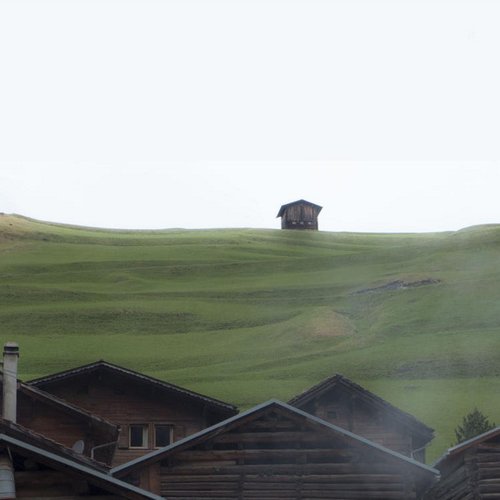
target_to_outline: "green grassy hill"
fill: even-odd
[[[437,437],[430,451],[432,460],[453,441],[453,429],[474,404],[500,424],[500,299],[500,226],[482,226],[456,232],[433,234],[359,234],[245,229],[213,230],[117,231],[74,227],[39,222],[18,216],[0,215],[0,339],[18,341],[21,348],[20,376],[27,379],[103,358],[246,407],[273,397],[285,400],[331,374],[341,372],[437,429]]]

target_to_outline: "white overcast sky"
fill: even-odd
[[[280,227],[276,215],[280,205],[302,197],[323,206],[319,228],[331,231],[437,231],[500,221],[500,2],[496,0],[451,1],[437,0],[285,0],[59,0],[0,0],[0,211],[53,221],[104,227],[133,228]]]

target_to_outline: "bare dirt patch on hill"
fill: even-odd
[[[362,294],[387,291],[400,290],[419,287],[432,285],[436,285],[441,283],[441,279],[431,278],[428,278],[414,281],[396,280],[377,286],[368,288],[364,288],[353,292],[353,295],[357,295]]]
[[[311,319],[308,328],[309,334],[314,337],[346,337],[354,335],[356,332],[355,328],[349,318],[329,308],[318,308]]]

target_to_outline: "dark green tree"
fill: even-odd
[[[488,418],[480,411],[475,407],[474,410],[463,417],[461,426],[460,424],[455,428],[456,444],[458,444],[496,427],[496,423],[489,422]]]

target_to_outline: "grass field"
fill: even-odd
[[[453,429],[475,405],[500,424],[500,325],[500,226],[481,226],[456,232],[433,234],[359,234],[246,229],[140,231],[101,230],[48,224],[13,215],[0,215],[0,340],[16,340],[21,346],[21,378],[28,379],[102,358],[228,401],[244,408],[273,397],[285,400],[336,371],[355,380],[436,429],[436,437],[429,454],[432,461],[453,441]]]

